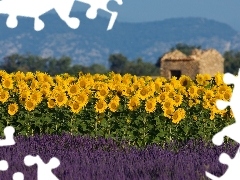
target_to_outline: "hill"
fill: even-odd
[[[29,52],[33,54],[40,55],[44,57],[49,56],[59,57],[65,55],[72,58],[74,64],[81,64],[87,66],[96,63],[108,66],[108,58],[111,53],[121,53],[130,59],[135,59],[138,57],[142,57],[144,61],[155,63],[158,57],[160,56],[178,43],[184,43],[192,45],[199,45],[203,48],[214,48],[222,53],[228,49],[240,49],[240,34],[235,30],[226,24],[203,18],[175,18],[152,22],[142,23],[128,23],[116,22],[111,31],[106,31],[109,19],[98,16],[94,21],[86,18],[84,13],[72,12],[70,16],[78,17],[81,21],[79,29],[74,30],[70,28],[60,19],[56,13],[50,13],[44,14],[41,18],[45,23],[45,28],[39,32],[34,31],[33,26],[34,21],[30,18],[18,17],[18,27],[14,29],[9,29],[5,24],[7,17],[6,15],[0,15],[0,43],[1,47],[0,52],[0,59],[7,55],[15,52],[20,53],[25,53]]]

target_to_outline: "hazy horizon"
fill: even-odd
[[[240,0],[233,0],[229,1],[223,0],[221,1],[217,0],[213,0],[209,1],[205,0],[198,1],[194,0],[173,0],[169,1],[157,0],[153,0],[149,1],[145,0],[123,0],[123,5],[119,6],[114,0],[110,1],[108,6],[110,10],[115,10],[119,12],[118,16],[117,21],[122,22],[145,22],[158,21],[171,18],[194,17],[200,17],[209,19],[228,24],[234,29],[240,33],[240,19],[239,21],[240,13],[239,9],[240,7]],[[73,11],[78,11],[85,12],[90,6],[76,1],[73,6]],[[99,15],[105,17],[109,17],[108,13],[99,10]]]

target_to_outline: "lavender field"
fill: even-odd
[[[16,172],[23,172],[25,180],[33,180],[37,179],[37,165],[29,167],[24,165],[23,159],[27,155],[39,155],[46,164],[52,157],[57,157],[60,161],[60,166],[52,171],[60,180],[78,180],[82,179],[87,180],[100,180],[104,179],[125,180],[140,180],[138,179],[147,180],[198,180],[209,179],[205,177],[205,170],[217,176],[221,176],[226,171],[227,167],[218,161],[218,157],[223,152],[227,152],[232,158],[235,154],[239,145],[227,144],[218,147],[211,144],[206,145],[203,141],[190,141],[184,144],[179,143],[177,144],[169,145],[164,148],[154,145],[141,149],[129,147],[124,142],[120,144],[110,139],[84,137],[74,136],[65,134],[60,136],[53,135],[26,137],[21,136],[15,137],[16,145],[7,147],[1,147],[0,158],[8,161],[9,165],[8,171],[0,171],[0,175],[1,179],[12,179],[12,175]]]

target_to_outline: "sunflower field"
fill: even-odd
[[[100,136],[106,138],[113,138],[117,140],[126,140],[130,145],[144,146],[150,144],[163,144],[174,140],[183,141],[191,139],[203,139],[211,141],[212,136],[228,125],[235,123],[231,109],[222,110],[218,110],[215,104],[218,98],[229,102],[233,87],[234,86],[223,84],[223,74],[218,73],[213,77],[207,74],[198,74],[194,80],[189,78],[188,76],[182,75],[178,80],[174,77],[169,80],[162,77],[154,79],[148,76],[140,77],[128,74],[122,76],[112,72],[106,75],[96,74],[95,75],[79,73],[78,77],[73,77],[66,73],[52,77],[46,73],[41,72],[29,73],[18,72],[10,74],[2,70],[0,72],[0,111],[1,116],[0,127],[1,135],[4,136],[3,130],[6,126],[10,125],[15,128],[15,135],[22,135],[29,136],[49,134],[55,134],[59,135],[67,132],[73,135],[89,135],[95,137]]]

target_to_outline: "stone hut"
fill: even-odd
[[[182,75],[186,75],[190,77],[191,79],[195,79],[196,75],[199,74],[209,74],[213,77],[217,72],[224,73],[224,59],[220,53],[217,50],[213,49],[204,50],[194,49],[191,54],[190,56],[187,56],[178,50],[171,52],[165,54],[160,61],[161,61],[161,65],[160,70],[161,76],[166,78],[169,79],[173,76],[175,76],[178,78]]]

